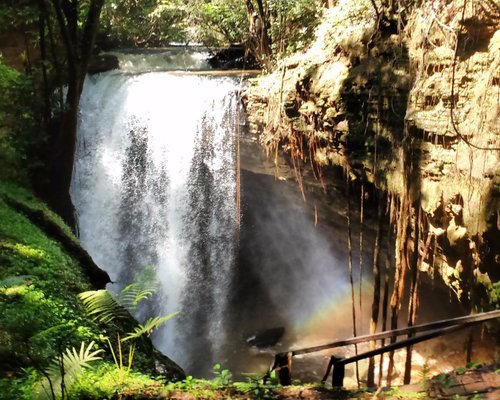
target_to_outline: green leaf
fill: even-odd
[[[84,342],[82,342],[79,350],[73,347],[68,349],[61,355],[55,358],[47,370],[53,388],[57,394],[60,390],[63,379],[62,373],[64,373],[64,385],[68,388],[83,371],[85,369],[91,367],[89,363],[102,359],[98,354],[104,351],[100,349],[92,351],[92,349],[95,343],[92,341],[86,346]],[[41,384],[39,392],[39,398],[51,398],[50,393],[50,385],[46,378]]]
[[[134,332],[130,333],[124,338],[123,337],[122,342],[133,339],[136,339],[145,334],[150,335],[154,330],[158,328],[170,319],[180,312],[175,312],[162,317],[155,317],[148,320],[143,324],[139,324],[139,326],[134,329]]]
[[[78,294],[78,297],[82,302],[89,316],[91,316],[96,321],[104,323],[109,323],[118,318],[127,318],[127,311],[113,298],[108,290],[102,289],[103,290],[92,291],[88,291]]]

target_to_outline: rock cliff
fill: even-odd
[[[410,2],[395,13],[375,11],[370,0],[353,2],[340,0],[326,15],[313,46],[305,52],[284,60],[273,74],[250,81],[244,96],[251,130],[271,154],[286,153],[293,169],[312,172],[320,180],[328,169],[342,167],[350,178],[371,184],[395,202],[393,220],[400,243],[396,242],[396,263],[410,264],[411,253],[417,253],[419,270],[440,274],[461,300],[471,307],[476,307],[489,296],[489,303],[498,302],[498,281],[500,277],[500,107],[500,9],[494,1],[470,2],[463,0],[435,0],[419,3]],[[409,206],[403,227],[401,218],[406,202]],[[413,252],[415,240],[420,251]]]

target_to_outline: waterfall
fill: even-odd
[[[81,100],[76,159],[71,194],[76,210],[81,241],[98,265],[109,273],[112,280],[120,287],[131,282],[137,272],[147,266],[153,268],[159,283],[159,292],[153,305],[144,313],[163,315],[177,311],[182,312],[163,326],[154,337],[155,345],[191,373],[201,372],[194,359],[203,351],[204,365],[213,366],[225,337],[224,328],[228,295],[237,248],[236,163],[236,131],[238,122],[237,80],[227,77],[179,74],[168,72],[129,73],[121,71],[87,77]]]

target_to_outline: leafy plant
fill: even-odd
[[[421,382],[422,387],[424,390],[428,389],[431,369],[429,365],[428,360],[425,360],[425,361],[421,368],[419,372],[419,378]]]
[[[256,377],[252,375],[247,375],[247,382],[237,382],[233,385],[236,387],[237,391],[246,395],[250,395],[252,399],[259,400],[268,400],[276,398],[276,390],[277,386],[271,381],[264,383],[261,377]]]
[[[58,395],[63,395],[63,392],[67,390],[78,376],[83,373],[84,369],[89,368],[91,362],[102,359],[97,355],[104,350],[92,350],[94,343],[92,340],[87,347],[82,341],[79,352],[74,348],[68,349],[59,356],[55,358],[47,370],[46,379],[41,385],[41,392],[48,398],[54,397]]]
[[[452,386],[456,383],[455,380],[452,375],[451,375],[447,373],[442,373],[444,374],[437,375],[434,379],[434,380],[442,385],[444,386],[442,387],[448,388]]]
[[[82,302],[88,314],[97,321],[108,324],[117,319],[124,318],[130,316],[125,308],[133,312],[142,300],[148,299],[153,293],[153,289],[145,286],[145,283],[140,280],[127,286],[118,293],[112,292],[106,289],[94,291],[87,291],[79,294],[78,296]],[[118,333],[115,347],[110,339],[106,338],[110,350],[116,367],[119,372],[119,378],[120,382],[130,374],[136,348],[136,341],[143,336],[148,336],[171,318],[178,314],[177,312],[160,317],[153,317],[144,322],[144,324],[137,323],[132,332],[128,332],[122,339]],[[128,352],[126,355],[123,346],[124,342],[130,342],[128,348]],[[126,365],[124,363],[125,354],[127,358]]]
[[[149,268],[145,267],[136,277],[134,282],[128,285],[119,291],[114,291],[105,289],[88,291],[78,294],[78,297],[82,302],[88,314],[95,320],[106,324],[118,319],[129,319],[130,313],[134,313],[142,300],[146,300],[152,296],[156,288],[157,283],[154,277],[150,277]]]
[[[389,398],[406,400],[413,399],[422,399],[422,400],[427,398],[427,394],[426,393],[414,392],[405,391],[401,389],[398,387],[392,387],[388,390],[383,392],[384,397],[382,398]]]
[[[112,296],[110,291],[106,289],[99,290],[88,291],[78,294],[78,298],[82,301],[88,315],[98,322],[101,322],[105,324],[112,322],[113,320],[127,317],[127,312]]]
[[[227,369],[222,369],[221,365],[217,363],[213,367],[213,371],[212,371],[215,377],[212,381],[212,384],[214,388],[222,388],[230,386],[232,383],[232,373]]]
[[[179,313],[180,312],[175,312],[162,317],[154,317],[149,319],[143,324],[138,324],[138,326],[134,328],[134,332],[128,333],[126,337],[122,339],[122,343],[129,340],[137,339],[144,335],[150,336],[153,331],[157,329],[166,322]]]
[[[126,380],[122,380],[121,373],[113,364],[103,362],[94,368],[86,370],[68,389],[68,399],[104,399],[125,397],[126,395],[144,393],[152,397],[156,396],[160,397],[165,391],[161,380],[152,378],[139,372],[131,371]]]

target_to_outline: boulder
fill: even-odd
[[[247,344],[252,347],[263,348],[271,347],[277,344],[280,339],[281,339],[285,332],[285,327],[276,327],[272,328],[255,332],[254,334],[247,338]]]

